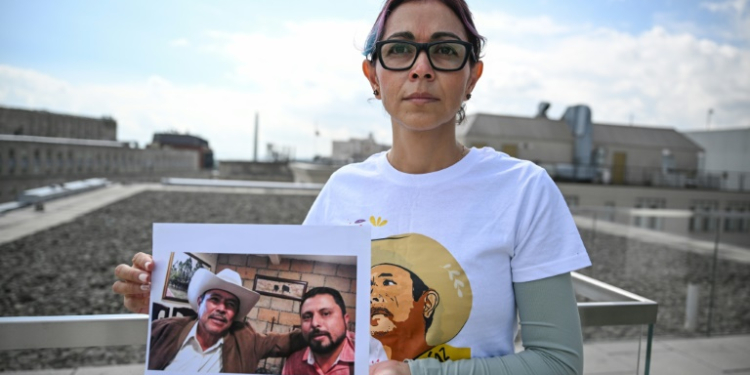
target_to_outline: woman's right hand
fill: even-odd
[[[151,255],[140,252],[133,257],[132,266],[121,264],[116,267],[115,272],[115,276],[119,279],[112,285],[112,290],[118,294],[123,295],[124,299],[124,306],[129,310],[136,313],[148,313],[149,309],[151,280],[151,273],[154,267],[153,259]]]

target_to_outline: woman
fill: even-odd
[[[464,0],[387,1],[368,39],[362,68],[376,98],[381,100],[392,121],[393,149],[338,170],[324,187],[305,220],[306,225],[343,225],[372,222],[373,258],[371,297],[371,333],[382,342],[390,360],[371,367],[370,372],[380,374],[522,374],[581,373],[583,365],[580,326],[569,272],[591,264],[560,192],[542,168],[489,149],[469,149],[456,141],[455,124],[463,118],[463,106],[483,73],[480,55],[483,39],[477,32]],[[137,254],[133,266],[119,265],[116,274],[121,280],[113,288],[125,297],[125,306],[134,311],[147,311],[148,294],[141,294],[153,266],[148,255]],[[513,342],[518,308],[525,351],[514,355]]]

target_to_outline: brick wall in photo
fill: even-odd
[[[330,287],[339,291],[343,297],[351,322],[355,321],[355,288],[356,266],[340,264],[282,258],[278,265],[271,263],[268,257],[262,256],[238,254],[221,254],[218,259],[216,273],[226,268],[232,269],[241,274],[245,288],[252,289],[256,274],[294,280],[306,281],[308,290],[313,287],[324,286]],[[300,325],[300,301],[262,295],[259,301],[253,310],[248,315],[248,320],[257,331],[263,333],[271,331],[273,321],[273,332],[288,332],[296,325]]]

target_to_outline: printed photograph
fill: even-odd
[[[268,247],[258,246],[266,251],[250,251],[245,245],[235,245],[237,253],[221,245],[221,252],[192,252],[160,251],[161,245],[172,241],[158,241],[158,224],[154,230],[154,260],[158,266],[163,258],[169,267],[157,268],[153,275],[149,341],[147,357],[147,373],[180,373],[311,374],[337,371],[342,374],[365,373],[366,367],[357,372],[357,351],[355,346],[357,331],[357,311],[361,310],[365,323],[369,314],[367,293],[358,293],[358,285],[369,286],[369,234],[360,230],[353,235],[342,232],[343,239],[330,241],[314,253],[308,245],[304,254],[287,252],[283,242],[273,232],[277,252],[269,254]],[[264,226],[249,226],[239,233],[231,229],[239,244],[248,235],[256,245]],[[190,224],[181,229],[194,232],[197,225],[219,237],[226,236],[220,225],[202,225]],[[185,242],[181,236],[170,234],[181,225],[171,223],[168,237],[179,242]],[[309,227],[287,226],[288,237],[300,230],[310,232]],[[334,251],[338,241],[343,248],[364,248],[360,255],[355,251]],[[363,345],[359,357],[367,365],[367,346]],[[360,330],[369,342],[368,324],[363,324]],[[352,239],[361,233],[365,233],[359,244],[354,246]],[[358,299],[363,301],[365,309],[358,309]],[[182,248],[173,244],[166,249]],[[311,232],[311,243],[317,242]]]

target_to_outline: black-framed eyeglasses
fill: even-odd
[[[375,53],[381,64],[385,69],[397,71],[410,70],[422,50],[426,51],[428,59],[433,69],[440,71],[457,71],[462,69],[465,65],[470,55],[474,58],[472,54],[472,45],[467,42],[456,40],[430,42],[428,43],[420,43],[403,40],[386,40],[375,43]]]

